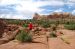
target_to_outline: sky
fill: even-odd
[[[34,14],[35,13],[42,14],[40,15],[45,15],[55,12],[68,12],[74,14],[75,14],[75,0],[0,0],[0,18],[13,19],[24,19],[22,20],[26,19],[30,19],[33,18]]]

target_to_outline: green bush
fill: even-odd
[[[57,36],[53,31],[51,34],[50,32],[50,37],[57,37]]]
[[[56,31],[57,25],[56,26],[55,24],[51,27],[52,31]]]
[[[46,28],[50,27],[50,25],[47,21],[46,23],[44,23],[43,22],[42,27]]]
[[[28,24],[23,24],[23,27],[28,27]]]
[[[20,31],[20,32],[16,37],[16,39],[22,42],[31,42],[32,40],[32,36],[25,32],[24,31]]]
[[[40,22],[42,27],[46,28],[50,27],[50,22],[46,20],[44,20]]]
[[[75,30],[75,24],[72,25],[72,24],[68,25],[64,25],[65,28],[71,30]]]
[[[75,24],[75,21],[68,21],[64,24],[70,25],[73,24],[71,25]]]

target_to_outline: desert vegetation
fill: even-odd
[[[9,20],[5,19],[1,19],[0,22],[0,39],[1,37],[0,41],[0,45],[8,43],[11,43],[8,41],[19,40],[16,42],[20,41],[20,42],[25,44],[26,43],[30,44],[30,42],[38,44],[36,43],[42,43],[47,44],[48,47],[49,45],[49,42],[52,42],[50,44],[53,43],[51,44],[56,43],[58,43],[56,44],[62,45],[64,43],[65,44],[69,44],[70,46],[70,42],[68,41],[64,38],[61,37],[63,36],[67,36],[65,37],[70,36],[71,36],[69,39],[71,38],[72,39],[71,37],[74,36],[75,37],[74,35],[75,31],[74,33],[75,29],[75,22],[74,17],[75,19],[74,15],[61,13],[62,14],[56,13],[54,13],[50,15],[40,15],[36,13],[33,18],[34,19],[20,20],[15,20],[7,19]],[[28,25],[31,21],[33,25],[33,29],[31,30],[28,29]],[[45,41],[46,42],[43,41],[44,39]],[[74,37],[73,39],[75,39]],[[65,49],[64,47],[63,49]],[[59,42],[56,42],[57,41]],[[62,44],[61,43],[62,41]]]
[[[20,29],[18,36],[17,34],[16,39],[22,42],[32,42],[32,36],[28,34],[28,33],[21,30]]]

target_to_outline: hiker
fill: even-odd
[[[29,30],[32,30],[33,26],[34,25],[30,22],[28,26]]]

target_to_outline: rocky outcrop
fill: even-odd
[[[8,28],[4,30],[6,31],[3,33],[1,38],[0,39],[0,44],[3,44],[8,42],[14,39],[18,33],[20,29],[18,28],[20,27],[15,26],[11,26],[13,25],[5,27]]]
[[[3,34],[6,27],[6,24],[4,20],[0,19],[0,39],[2,37],[2,33]]]
[[[57,12],[47,15],[40,15],[36,13],[34,15],[33,19],[38,20],[43,19],[41,18],[46,19],[51,19],[62,18],[62,19],[65,18],[69,18],[73,17],[74,19],[74,16],[70,13],[65,12],[63,13],[58,13]]]
[[[35,13],[33,19],[36,20],[40,20],[42,18],[39,14]]]

